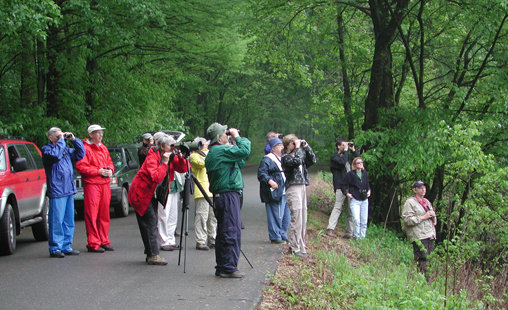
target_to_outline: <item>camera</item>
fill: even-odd
[[[229,129],[225,131],[226,135],[230,136],[231,134]],[[240,130],[237,130],[238,134],[240,134]]]
[[[284,136],[283,134],[279,134],[278,137],[280,140],[283,140]]]
[[[64,138],[67,139],[68,139],[72,138],[72,134],[68,133],[66,134],[64,134]]]
[[[305,141],[301,141],[300,146],[303,147],[307,146],[307,142]]]
[[[351,147],[353,147],[354,146],[354,142],[348,142],[348,146]]]
[[[190,155],[190,152],[195,151],[201,150],[203,146],[202,142],[200,141],[194,141],[190,140],[188,141],[178,142],[174,144],[174,147],[182,152],[186,156]]]

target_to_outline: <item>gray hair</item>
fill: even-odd
[[[168,144],[174,144],[175,142],[174,138],[166,134],[163,134],[157,141],[157,149],[160,150]]]
[[[162,136],[167,135],[164,132],[160,131],[158,132],[157,132],[153,134],[153,138],[155,142],[161,138]]]
[[[53,136],[54,133],[58,131],[61,131],[61,129],[56,127],[52,127],[52,129],[51,127],[47,133],[48,137],[51,136]]]

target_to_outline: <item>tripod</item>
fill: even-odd
[[[185,178],[183,199],[182,208],[182,214],[181,231],[179,252],[179,256],[178,265],[180,265],[182,252],[182,241],[184,244],[184,273],[186,273],[187,242],[188,230],[188,213],[190,202],[191,195],[192,191],[191,182],[194,181],[206,200],[213,209],[214,207],[213,202],[208,196],[205,190],[197,179],[193,174],[190,168],[189,160],[189,156],[186,155],[188,170],[187,174]],[[240,248],[240,251],[251,267],[254,268],[244,252]]]

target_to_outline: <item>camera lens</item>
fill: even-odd
[[[68,139],[72,137],[72,135],[70,134],[64,134],[64,138]]]
[[[305,147],[307,145],[306,141],[301,141],[300,145],[301,147]]]

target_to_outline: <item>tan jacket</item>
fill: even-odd
[[[404,222],[405,231],[410,243],[416,239],[421,240],[429,238],[434,239],[436,238],[436,233],[435,226],[437,223],[436,217],[422,221],[421,216],[426,213],[423,207],[417,200],[415,197],[411,197],[406,200],[403,209],[402,214],[402,218]],[[430,202],[429,203],[429,210],[434,210]]]

